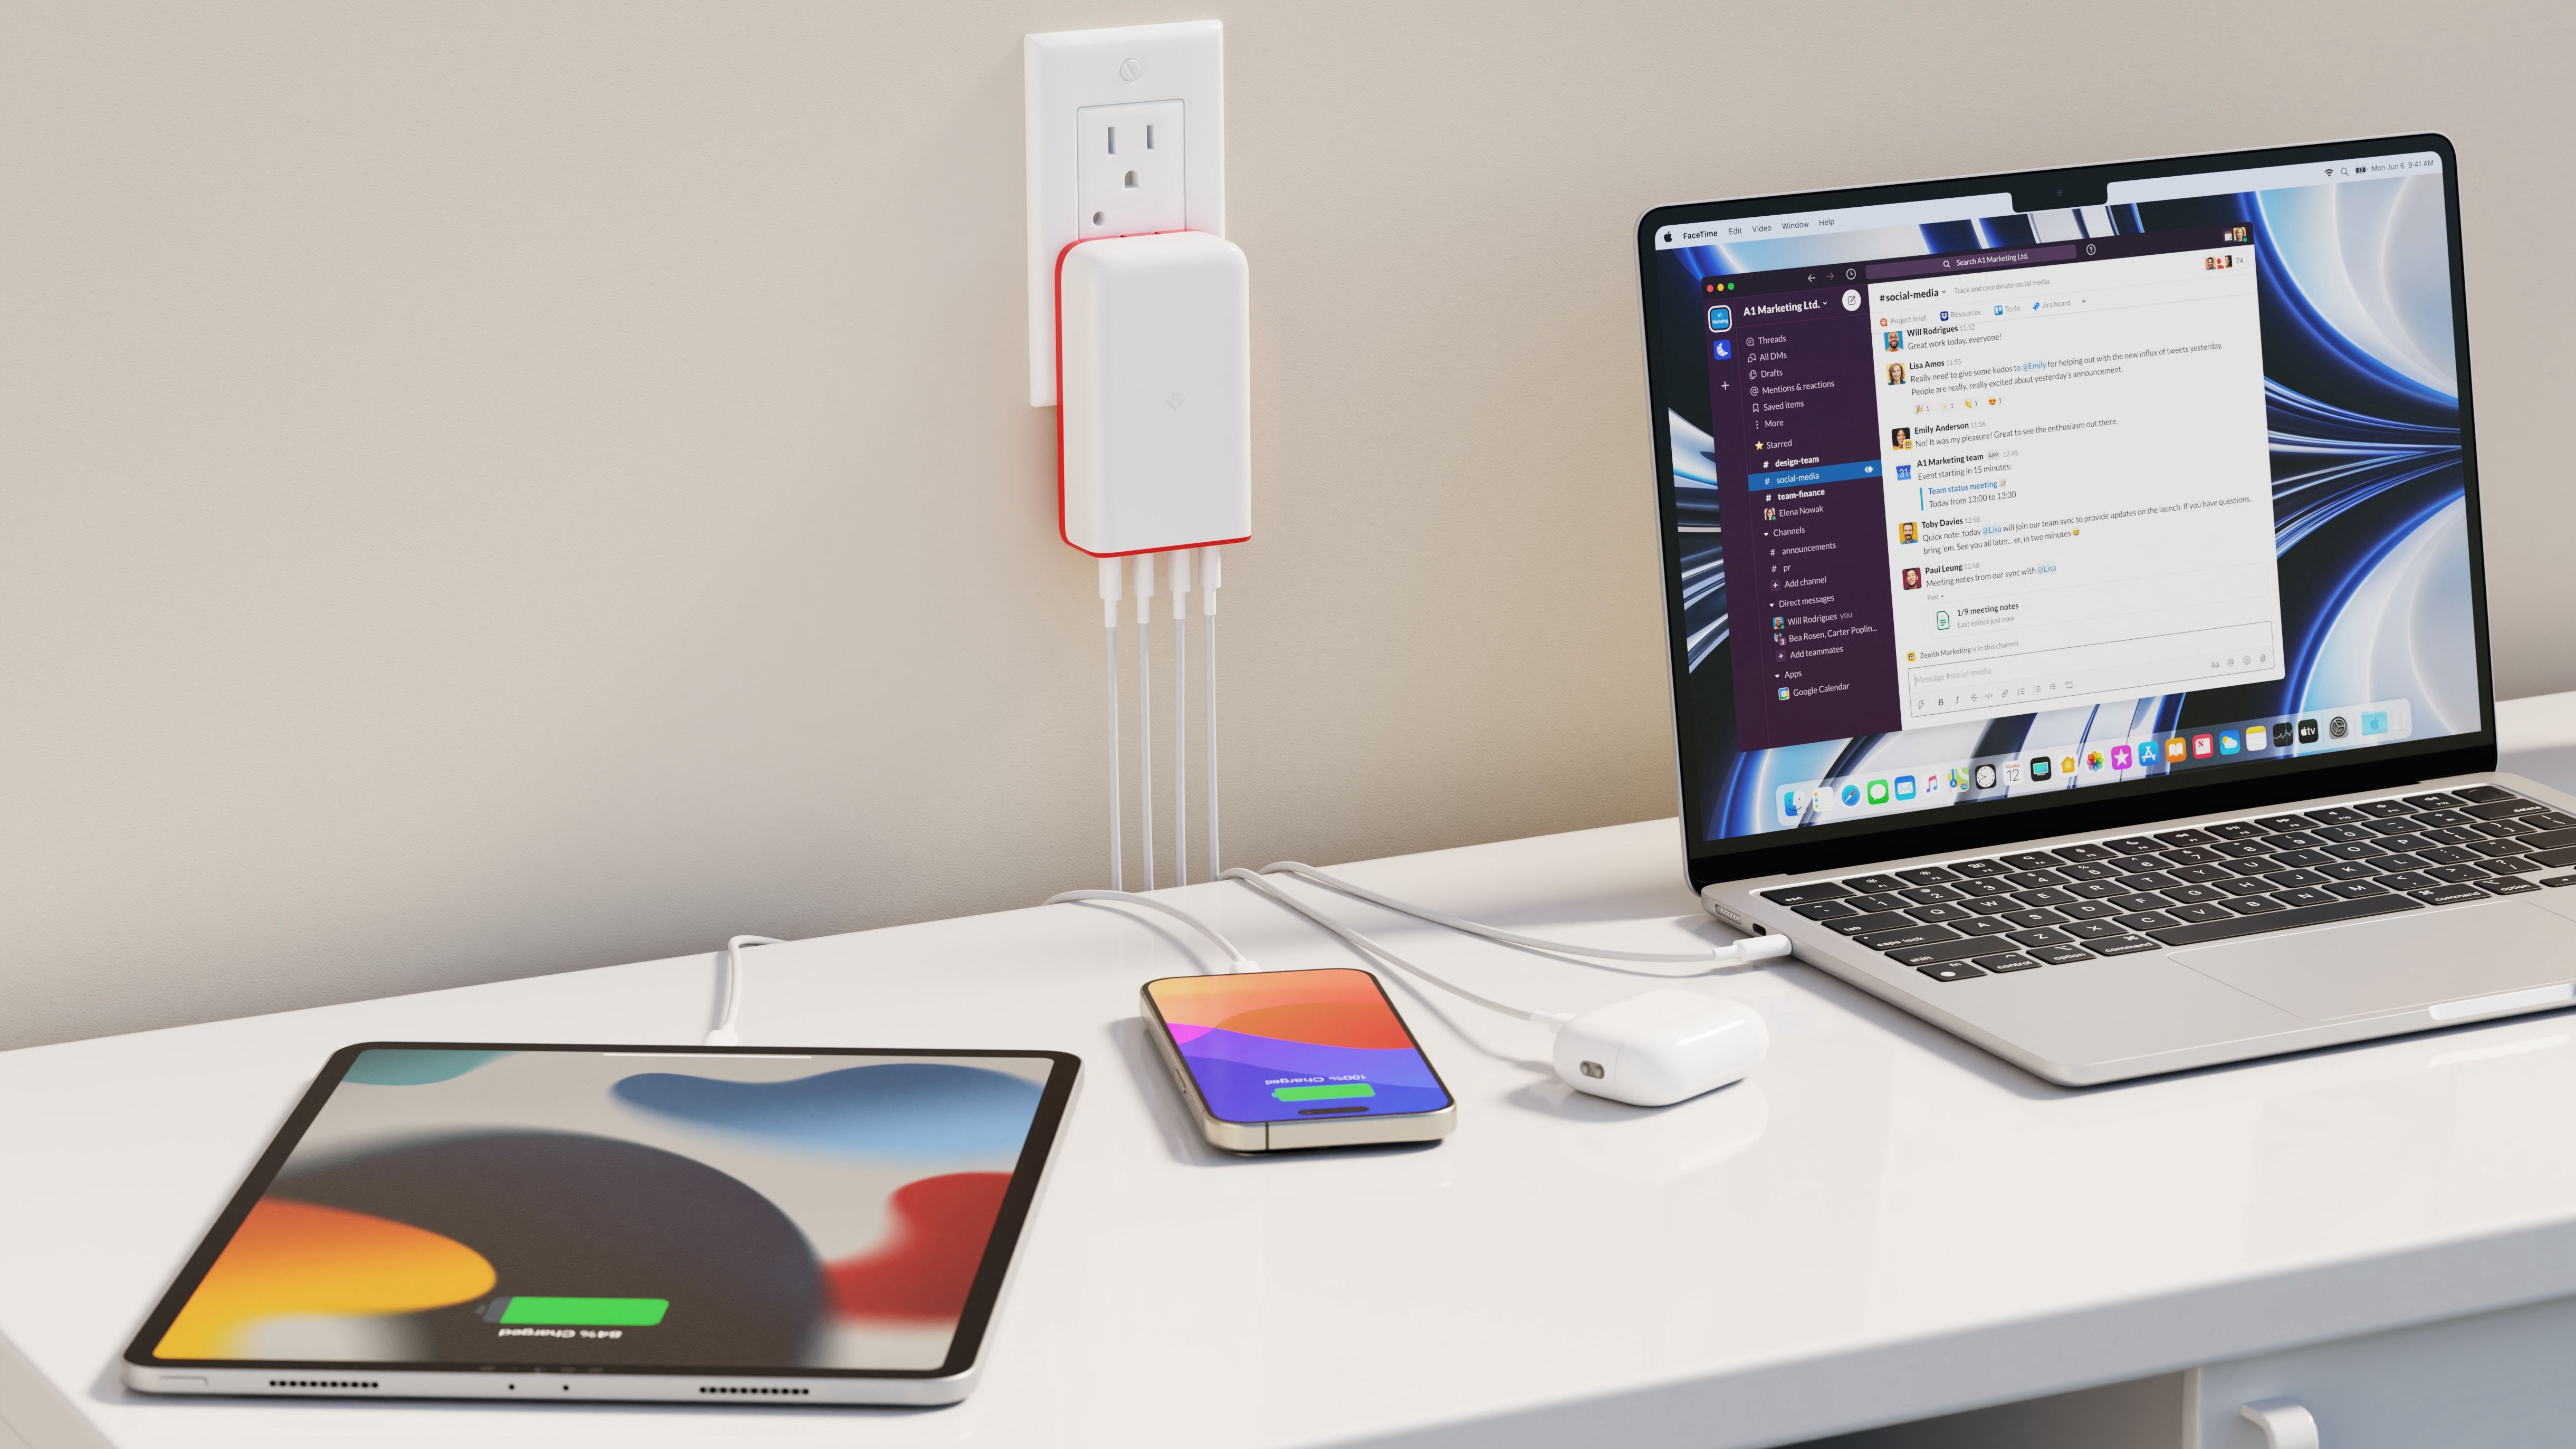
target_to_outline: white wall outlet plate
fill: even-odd
[[[1088,239],[1185,230],[1185,107],[1179,99],[1084,107],[1076,111],[1078,236]]]
[[[1186,229],[1224,235],[1223,150],[1223,28],[1211,20],[1028,35],[1024,51],[1027,193],[1030,398],[1032,406],[1054,406],[1058,400],[1055,351],[1055,279],[1059,255],[1077,239]]]

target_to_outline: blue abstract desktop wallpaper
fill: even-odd
[[[2408,700],[2417,740],[2482,728],[2444,182],[2422,175],[1657,252],[1659,295],[1695,302],[1703,277],[1800,265],[2017,246],[2048,237],[2132,234],[2195,226],[2250,226],[2256,246],[2275,532],[2285,624],[2286,675],[2277,681],[1739,753],[1733,721],[1727,576],[1705,395],[1675,388],[1668,403],[1692,732],[1700,841],[1797,827],[1770,807],[1782,786],[1932,759],[2084,749],[2207,723],[2255,719],[2359,700]],[[1675,326],[1669,349],[1697,348],[1696,331]],[[1659,370],[1682,361],[1668,350]]]

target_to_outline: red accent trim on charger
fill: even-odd
[[[1189,548],[1222,546],[1249,541],[1249,536],[1111,553],[1094,553],[1071,541],[1066,522],[1064,430],[1064,397],[1062,299],[1061,277],[1065,261],[1073,249],[1090,241],[1117,239],[1107,237],[1077,238],[1060,250],[1055,266],[1055,379],[1058,391],[1057,413],[1059,536],[1068,546],[1095,558],[1113,558],[1174,551]],[[1158,235],[1169,233],[1152,232],[1123,235]]]

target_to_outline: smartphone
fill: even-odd
[[[1143,1013],[1147,1026],[1208,1142],[1224,1150],[1248,1153],[1340,1145],[1435,1140],[1455,1128],[1455,1103],[1374,974],[1351,967],[1160,979],[1143,986]]]

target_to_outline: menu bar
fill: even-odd
[[[1965,220],[2013,214],[2014,208],[2008,192],[1930,201],[1847,207],[1839,209],[1668,225],[1659,231],[1656,250],[1733,244],[1743,242]]]
[[[1657,251],[2015,215],[2017,211],[2009,192],[1669,225],[1658,232]],[[2427,152],[2217,172],[2193,173],[2110,183],[2105,204],[2118,205],[2440,173],[2441,157]]]
[[[2410,176],[2441,174],[2441,157],[2427,152],[2218,172],[2198,173],[2111,183],[2105,203],[2119,205]]]

